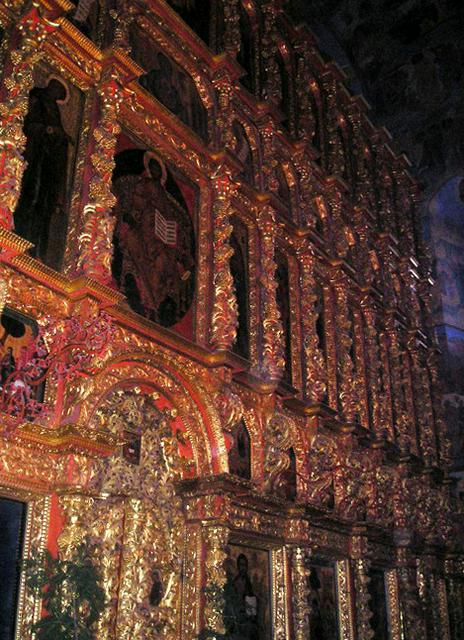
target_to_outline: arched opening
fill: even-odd
[[[215,0],[168,0],[169,5],[175,10],[186,23],[206,44],[210,45],[213,28],[213,23],[215,16],[216,4]]]
[[[254,183],[254,170],[252,149],[244,126],[237,120],[235,120],[232,125],[232,130],[235,140],[235,144],[233,151],[242,166],[239,176],[252,186]]]
[[[112,265],[112,275],[118,287],[126,296],[130,307],[137,313],[165,327],[174,327],[187,336],[190,330],[186,323],[193,302],[195,287],[195,237],[193,219],[194,191],[168,168],[160,158],[148,151],[136,148],[126,148],[116,155],[113,176],[113,191],[117,198],[114,213],[116,224],[113,237],[114,251]]]
[[[244,479],[251,479],[251,441],[250,436],[246,427],[245,423],[242,419],[236,426],[232,434],[233,441],[228,453],[229,461],[229,473]]]
[[[230,260],[230,267],[235,290],[238,312],[238,322],[236,339],[233,345],[233,351],[242,357],[248,360],[250,355],[249,344],[249,284],[248,261],[248,231],[246,225],[236,218],[232,221],[233,229],[230,240],[231,246],[234,252]]]
[[[253,27],[253,23],[249,15],[242,2],[239,2],[239,17],[240,39],[240,48],[237,57],[238,62],[245,72],[240,79],[241,84],[252,93],[254,93],[256,80],[255,75],[255,33]]]
[[[82,93],[63,79],[50,74],[47,78],[41,77],[29,94],[28,110],[24,120],[23,130],[26,137],[26,145],[23,155],[26,165],[22,179],[20,195],[14,214],[15,231],[35,246],[29,252],[54,269],[60,270],[65,246],[68,220],[68,206],[71,194],[74,159],[77,150],[83,97]]]
[[[138,79],[140,85],[201,138],[206,141],[208,135],[207,118],[207,112],[194,81],[189,73],[157,46],[147,33],[135,25],[131,28],[130,37],[130,42],[132,50],[132,56],[135,60],[146,72]]]
[[[284,349],[285,365],[283,377],[283,381],[291,385],[292,383],[292,353],[291,330],[291,308],[290,293],[288,260],[282,252],[276,251],[276,266],[277,264],[276,275],[277,284],[276,293],[276,300],[280,315],[283,329],[284,341]]]

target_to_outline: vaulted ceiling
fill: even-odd
[[[348,74],[348,83],[354,92],[362,92],[373,108],[371,116],[376,123],[387,126],[394,138],[394,145],[397,151],[405,151],[414,165],[414,172],[423,185],[426,196],[431,193],[450,176],[464,172],[464,0],[289,0],[289,9],[296,21],[305,21],[316,34],[321,50],[340,64]]]

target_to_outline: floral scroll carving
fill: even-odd
[[[122,99],[122,91],[116,76],[105,79],[99,90],[99,94],[101,101],[101,110],[99,123],[93,132],[95,146],[91,157],[93,172],[89,188],[89,200],[84,209],[84,218],[83,227],[78,239],[79,252],[78,265],[78,270],[90,277],[94,278],[107,285],[112,283],[111,270],[111,263],[113,251],[113,233],[115,225],[115,219],[112,215],[112,209],[117,200],[111,191],[111,182],[117,134],[119,133],[118,114]]]
[[[214,178],[214,195],[215,201],[213,205],[214,225],[214,274],[213,278],[214,294],[214,304],[212,316],[212,333],[211,340],[213,347],[220,350],[231,349],[236,337],[238,321],[238,311],[232,274],[230,268],[230,261],[233,251],[229,242],[232,229],[230,222],[230,213],[231,205],[230,200],[237,187],[232,181],[229,174],[222,172]]]

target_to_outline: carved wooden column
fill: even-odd
[[[402,368],[398,331],[394,316],[390,313],[386,316],[385,331],[388,342],[388,350],[393,408],[394,406],[394,422],[396,441],[399,446],[406,451],[410,448],[414,440],[414,436],[411,438],[413,426],[408,409],[406,395],[404,387],[404,376]]]
[[[446,579],[439,575],[436,579],[437,596],[439,609],[440,624],[443,640],[451,640],[451,635],[449,614],[446,590],[446,584],[445,580]]]
[[[305,356],[305,381],[306,397],[316,404],[324,401],[327,387],[327,372],[324,354],[320,347],[316,326],[318,319],[315,272],[315,257],[312,247],[305,243],[298,248],[298,256],[300,267],[300,283],[302,294],[301,304],[302,308],[302,319],[304,340],[303,344]]]
[[[228,541],[229,533],[227,528],[223,526],[210,526],[203,530],[206,548],[205,569],[205,593],[204,616],[205,627],[209,630],[216,633],[221,634],[225,633],[223,617],[223,590],[226,583],[226,572],[224,566],[224,562],[227,557],[226,548]]]
[[[429,387],[432,401],[435,426],[435,431],[438,442],[438,453],[441,466],[445,469],[449,469],[451,464],[451,442],[447,433],[447,429],[444,417],[444,412],[442,404],[442,397],[441,388],[442,382],[439,375],[437,351],[435,347],[429,347],[425,356],[427,377],[429,381]]]
[[[276,172],[276,169],[279,163],[278,158],[278,154],[275,149],[276,126],[273,118],[268,117],[260,127],[260,131],[263,149],[263,157],[267,158],[263,167],[264,189],[274,192],[278,191],[279,185]]]
[[[261,252],[260,259],[261,265],[260,292],[260,299],[262,330],[261,362],[256,373],[261,376],[267,381],[278,381],[281,377],[285,366],[284,355],[284,341],[282,323],[276,299],[276,292],[277,284],[276,280],[275,245],[275,215],[273,209],[268,205],[263,205],[258,212],[258,222],[261,244]]]
[[[375,303],[367,293],[361,299],[360,304],[364,320],[366,346],[368,369],[368,378],[370,390],[369,394],[372,424],[374,431],[378,434],[387,433],[393,440],[393,426],[391,422],[391,417],[388,406],[389,392],[386,380],[388,374],[384,369],[382,361],[380,329],[378,319],[379,310]]]
[[[370,621],[372,614],[369,604],[370,598],[368,587],[370,581],[369,574],[370,561],[364,558],[359,557],[352,561],[352,564],[356,597],[356,622],[357,640],[372,640],[374,637],[374,632],[370,625]]]
[[[415,244],[413,227],[414,217],[413,210],[415,206],[415,201],[413,189],[413,185],[407,177],[404,170],[394,169],[393,174],[396,184],[396,207],[398,211],[397,222],[398,220],[398,238],[400,248],[402,255],[415,256]]]
[[[338,382],[337,339],[336,307],[335,294],[332,287],[326,281],[322,286],[324,310],[324,331],[326,354],[326,381],[328,401],[329,406],[334,410],[338,410]]]
[[[231,199],[237,188],[230,175],[226,170],[221,170],[220,174],[213,178],[214,201],[213,210],[214,237],[213,242],[214,257],[213,294],[213,301],[211,336],[211,343],[214,348],[220,350],[230,350],[235,342],[238,320],[238,311],[233,279],[230,269],[230,259],[233,253],[230,243],[230,237],[232,230],[232,226],[230,222]]]
[[[379,218],[381,227],[384,231],[392,234],[396,237],[397,233],[395,215],[392,206],[392,184],[391,177],[386,167],[386,162],[384,156],[385,150],[382,145],[375,143],[376,156],[378,160],[377,186],[379,197]]]
[[[299,42],[294,46],[298,56],[296,79],[296,92],[298,100],[298,118],[297,129],[298,137],[307,141],[312,142],[315,132],[316,119],[313,113],[313,106],[310,99],[310,83],[312,79],[312,73],[308,66],[307,62],[314,54],[314,47],[308,40],[304,39]]]
[[[422,456],[427,466],[433,466],[437,464],[437,444],[434,427],[434,419],[432,399],[430,393],[429,383],[426,366],[421,357],[420,352],[421,348],[417,343],[415,332],[412,332],[408,342],[408,350],[411,367],[412,378],[414,389],[415,407],[419,430],[418,437]]]
[[[359,417],[361,424],[368,428],[370,424],[370,391],[369,356],[367,346],[366,332],[364,322],[364,315],[361,308],[359,294],[357,291],[351,313],[353,339],[356,347],[353,354],[353,358],[355,379],[355,391],[357,396]]]
[[[18,20],[17,28],[21,36],[17,48],[11,52],[11,66],[7,76],[3,78],[3,86],[7,88],[0,104],[0,226],[7,229],[13,229],[14,225],[13,217],[20,195],[21,183],[26,164],[22,156],[26,143],[26,137],[23,131],[23,123],[28,110],[29,93],[33,86],[33,69],[36,64],[43,56],[45,39],[60,25],[51,22],[40,14],[38,2],[34,2],[28,12]]]
[[[222,4],[224,16],[224,28],[223,45],[224,51],[234,59],[236,58],[239,52],[241,39],[240,28],[240,23],[239,0],[223,0]]]
[[[215,141],[220,151],[225,147],[233,147],[235,143],[235,138],[232,129],[232,124],[234,116],[233,110],[231,104],[231,100],[234,90],[232,79],[226,71],[220,71],[213,79],[213,84],[217,92],[218,98],[218,106],[215,129],[218,132]]]
[[[353,144],[356,161],[357,173],[355,177],[354,192],[355,204],[361,208],[369,210],[371,214],[375,214],[375,200],[371,175],[368,170],[367,163],[371,160],[369,156],[369,152],[364,140],[361,125],[361,114],[358,108],[352,106],[348,112],[348,118],[350,122],[353,134]]]
[[[445,560],[445,572],[446,586],[447,606],[452,640],[459,640],[464,637],[464,611],[463,607],[464,591],[463,585],[464,573],[464,568],[462,560],[453,560]]]
[[[350,287],[348,279],[340,267],[336,267],[332,274],[331,279],[336,301],[336,311],[335,315],[337,350],[337,373],[339,408],[345,420],[349,423],[355,423],[358,411],[358,391],[355,376],[355,367],[351,353],[353,343],[352,328],[350,316],[348,291]]]
[[[299,547],[292,549],[292,579],[293,595],[292,599],[293,605],[293,618],[294,636],[295,640],[308,640],[310,631],[309,624],[310,610],[308,580],[310,570],[308,565],[310,554],[309,550]]]
[[[327,101],[327,110],[328,114],[327,121],[327,159],[326,163],[328,172],[334,175],[343,176],[345,172],[345,164],[346,160],[337,130],[340,116],[337,106],[337,95],[338,91],[337,82],[332,73],[328,73],[322,77]]]
[[[399,593],[403,622],[403,631],[405,640],[415,640],[426,637],[426,633],[416,574],[415,561],[407,547],[402,546],[397,549],[397,553],[399,588]]]
[[[317,193],[312,172],[311,162],[305,153],[305,147],[301,152],[294,155],[294,163],[299,175],[300,205],[300,223],[304,226],[314,229],[318,220],[315,214]]]
[[[421,320],[421,311],[418,298],[418,286],[419,282],[417,272],[413,269],[413,265],[407,256],[399,258],[399,270],[403,285],[403,296],[402,305],[407,316],[409,323],[413,327],[420,327],[422,323]]]
[[[276,106],[280,105],[282,97],[282,90],[280,72],[276,57],[277,52],[276,29],[276,18],[279,11],[274,1],[263,3],[261,8],[263,16],[263,34],[261,42],[261,54],[265,76],[262,89],[262,97],[271,102]]]
[[[100,98],[100,114],[98,123],[93,132],[95,144],[91,157],[92,171],[89,188],[88,201],[83,210],[83,227],[78,239],[79,254],[77,262],[77,272],[95,279],[108,286],[112,281],[111,268],[113,249],[113,235],[115,220],[111,211],[117,200],[111,190],[111,182],[117,138],[120,128],[118,121],[118,116],[123,97],[122,89],[116,75],[105,77],[97,92]]]

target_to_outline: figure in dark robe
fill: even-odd
[[[164,326],[172,326],[185,314],[192,300],[194,275],[193,225],[187,212],[176,204],[165,188],[166,171],[155,158],[151,158],[147,164],[148,175],[126,175],[114,181],[114,191],[119,199],[114,211],[117,219],[116,234],[118,250],[122,255],[117,275],[113,266],[113,273],[133,309],[139,313]]]
[[[66,186],[68,145],[71,141],[62,124],[59,102],[65,100],[67,93],[66,87],[58,79],[52,78],[45,88],[35,88],[30,92],[29,107],[24,124],[24,130],[27,140],[24,156],[27,166],[23,176],[20,198],[14,215],[15,229],[18,234],[35,245],[34,255],[45,259],[49,242],[50,224],[53,215],[58,209],[60,215],[64,215],[64,202]]]
[[[240,554],[237,558],[237,573],[226,586],[226,593],[225,597],[226,603],[225,607],[228,630],[230,634],[231,640],[261,640],[260,627],[258,617],[258,598],[253,587],[248,571],[248,560],[245,554]]]
[[[16,364],[12,348],[13,347],[9,346],[6,351],[0,362],[0,370],[1,382],[3,386],[10,375],[14,372],[16,368]]]

